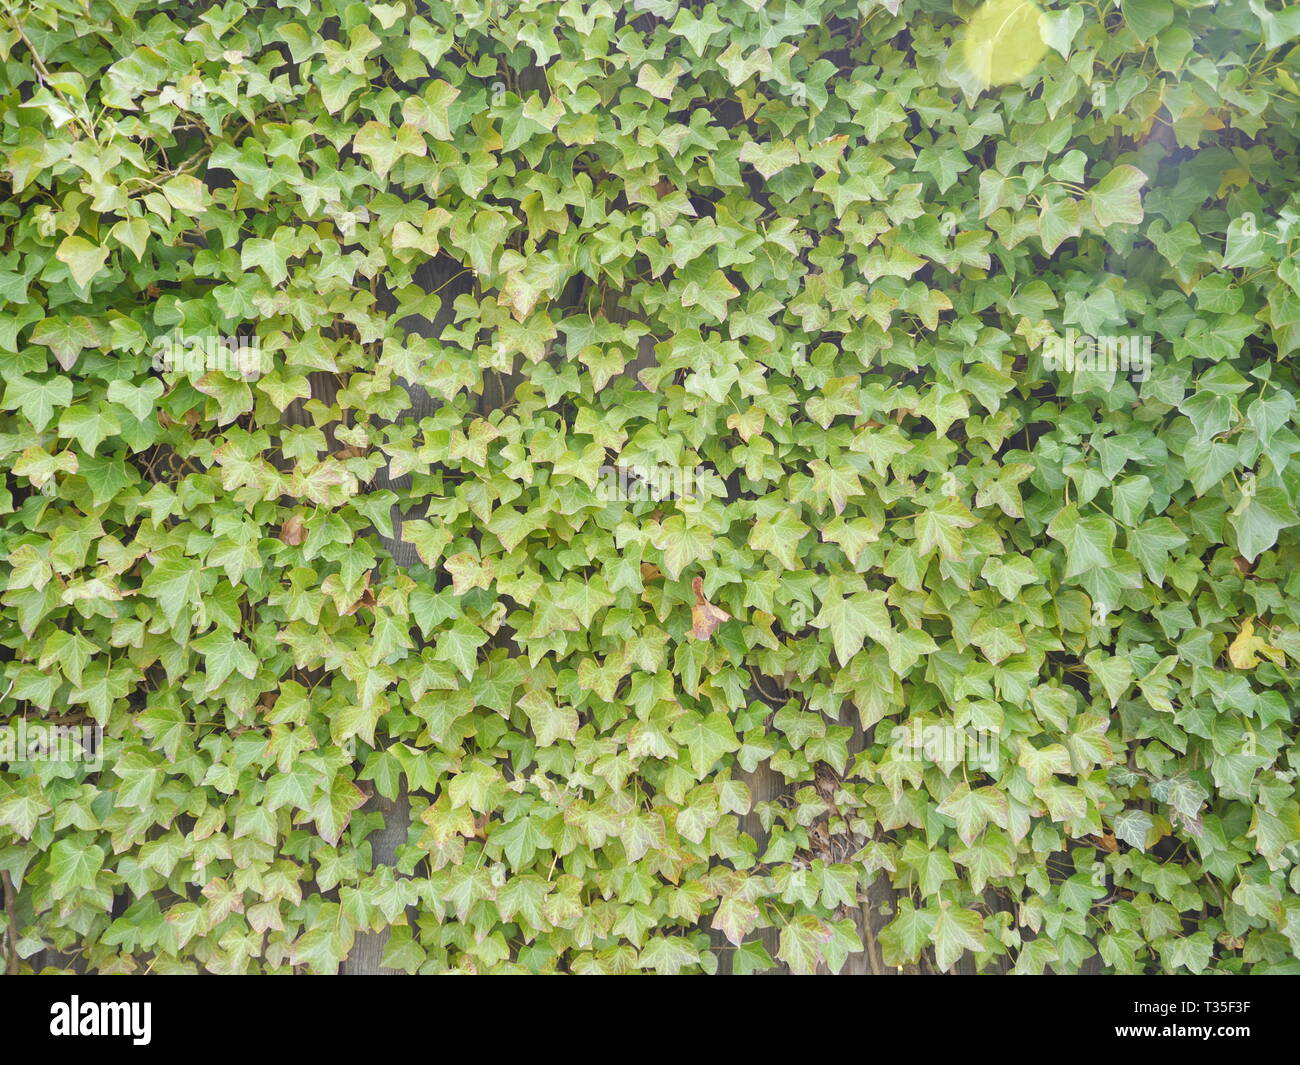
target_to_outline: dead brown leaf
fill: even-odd
[[[293,514],[281,525],[278,538],[288,546],[299,546],[305,541],[307,534],[305,523],[301,515]]]
[[[730,619],[730,615],[706,600],[702,591],[702,579],[697,576],[691,581],[696,600],[692,608],[692,623],[691,638],[697,640],[708,640],[719,625]]]

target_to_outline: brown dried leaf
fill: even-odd
[[[360,597],[342,612],[344,616],[350,616],[356,613],[357,610],[363,607],[368,608],[373,608],[376,603],[376,598],[372,589],[366,588]]]
[[[305,523],[301,515],[293,514],[281,525],[278,538],[288,546],[299,546],[305,541],[307,534]]]
[[[693,579],[692,586],[697,601],[692,608],[692,623],[691,638],[697,640],[708,640],[719,625],[730,619],[730,614],[707,602],[702,591],[702,579],[698,576]]]

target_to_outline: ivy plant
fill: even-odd
[[[3,728],[89,728],[95,759],[0,752],[0,863],[6,964],[15,971],[334,973],[378,934],[385,967],[412,973],[878,971],[1300,973],[1296,686],[1300,647],[1296,349],[1300,347],[1300,6],[1272,0],[276,0],[0,0],[0,631]]]

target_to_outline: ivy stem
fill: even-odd
[[[11,13],[8,20],[24,43],[32,57],[35,71],[42,84],[56,94],[74,120],[98,148],[99,144],[94,129],[90,126],[78,115],[76,110],[61,90],[51,82],[51,76],[40,55],[26,33],[19,19]]]

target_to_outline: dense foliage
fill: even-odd
[[[3,720],[102,725],[103,764],[17,758],[0,768],[0,866],[12,887],[1,919],[10,955],[29,970],[43,949],[98,971],[334,972],[362,933],[388,929],[385,964],[409,971],[835,971],[866,949],[889,966],[1166,973],[1300,971],[1296,693],[1300,624],[1294,351],[1300,346],[1300,7],[1259,0],[1013,0],[593,0],[198,3],[137,0],[5,0],[0,18],[0,412]],[[391,864],[374,860],[380,797],[410,804],[410,829]],[[239,339],[256,364],[166,361],[191,337]],[[642,488],[666,468],[680,491]]]

